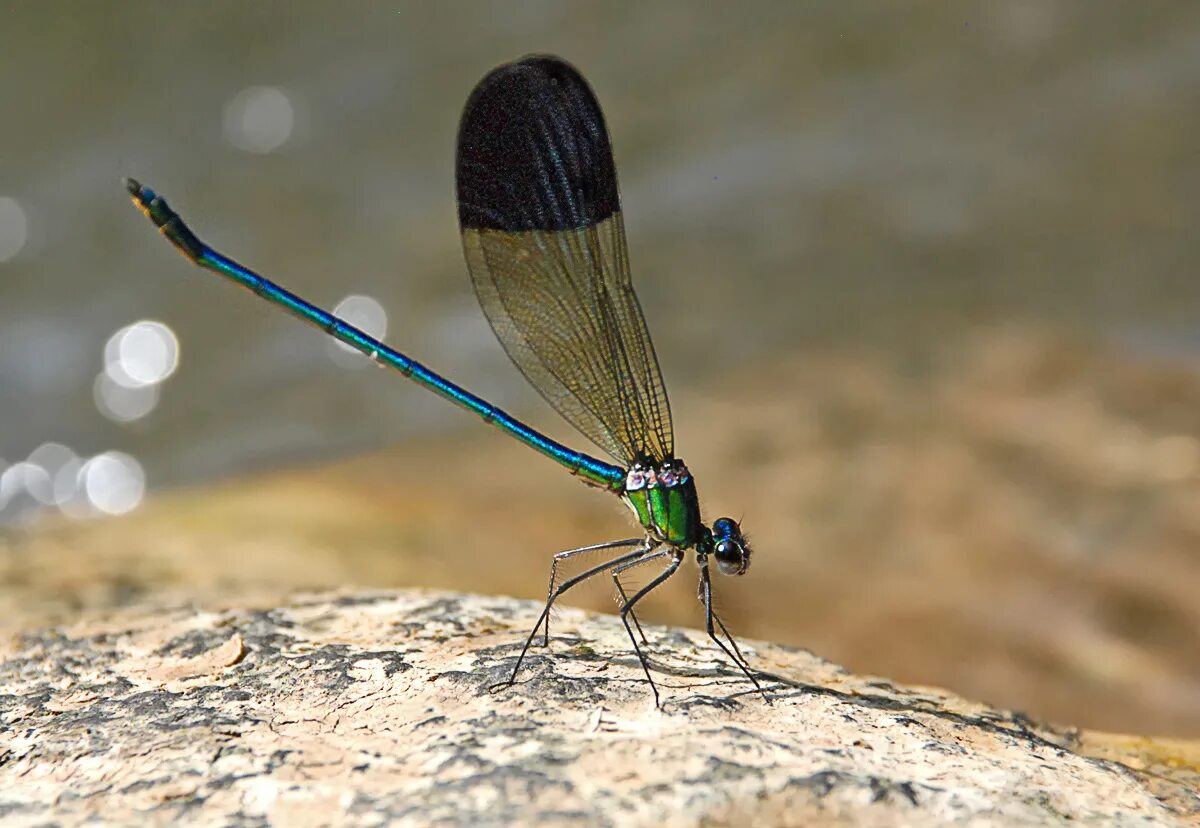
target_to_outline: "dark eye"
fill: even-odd
[[[720,541],[715,545],[714,552],[719,567],[722,573],[732,575],[742,574],[745,570],[747,563],[746,556],[741,546],[734,541],[726,539]]]

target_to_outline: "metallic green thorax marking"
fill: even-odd
[[[698,500],[693,479],[685,472],[682,481],[667,485],[655,481],[640,488],[626,488],[622,496],[633,510],[638,520],[652,537],[664,543],[683,548],[691,547],[700,540],[702,529]]]

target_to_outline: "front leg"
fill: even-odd
[[[712,601],[712,588],[707,556],[701,556],[699,561],[701,572],[698,592],[698,596],[705,608],[707,634],[742,671],[750,680],[769,704],[770,700],[753,674],[737,646],[736,642],[714,611]],[[732,645],[732,652],[715,633],[714,621]]]

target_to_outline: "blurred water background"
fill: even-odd
[[[941,403],[929,385],[967,395],[985,418],[1005,409],[988,396],[1008,382],[1030,397],[1068,373],[1078,386],[1015,421],[1037,427],[1103,398],[1138,422],[1113,425],[1117,447],[1154,466],[1133,500],[1189,487],[1171,541],[1184,550],[1196,539],[1197,419],[1191,382],[1200,367],[1200,5],[1173,2],[761,3],[306,3],[6,2],[0,15],[0,514],[13,538],[55,516],[131,512],[147,493],[357,454],[416,437],[471,448],[502,491],[506,481],[474,419],[398,378],[367,370],[309,329],[185,264],[130,206],[119,181],[128,174],[161,191],[207,242],[323,306],[337,305],[425,364],[576,444],[509,364],[475,305],[459,249],[453,198],[454,132],[470,87],[493,65],[535,51],[560,53],[584,71],[605,108],[616,151],[634,275],[674,398],[679,451],[769,422],[775,437],[729,439],[728,467],[754,470],[767,454],[804,464],[823,449],[833,451],[811,519],[871,524],[873,511],[849,509],[864,487],[845,478],[829,489],[843,445],[867,446],[856,461],[882,469],[873,449],[894,412]],[[1077,485],[1037,479],[1044,506],[1078,515],[1042,532],[1088,567],[1147,513],[1122,503],[1121,521],[1090,520],[1074,492],[1109,486],[1102,473]],[[1200,707],[1180,699],[1200,686],[1193,655],[1131,725],[1200,731]],[[879,420],[783,407],[875,369]],[[1169,412],[1137,381],[1106,392],[1117,363],[1137,378],[1142,365],[1172,366]],[[741,630],[838,649],[802,626],[756,626],[747,608]],[[780,522],[760,533],[761,554],[797,564],[805,552],[778,549],[796,534]],[[493,531],[518,540],[538,506],[518,501],[503,508]],[[938,417],[913,415],[902,429],[912,446],[945,433]],[[1196,616],[1181,610],[1162,623],[1179,634],[1163,651],[1196,643]],[[723,500],[766,526],[766,500],[725,490]],[[1199,564],[1182,554],[1170,580],[1189,589],[1200,585]],[[864,544],[856,572],[870,571],[895,532],[880,522],[881,547]],[[904,469],[876,494],[895,499],[921,480]],[[1016,606],[1050,627],[1050,593]],[[1067,416],[1057,434],[1082,441],[1089,432]],[[820,355],[824,369],[791,368],[794,355]],[[1032,702],[1032,707],[1069,718],[1070,704]],[[957,556],[968,560],[977,539],[958,537]],[[535,461],[551,486],[574,484]],[[891,665],[862,656],[854,667],[883,671]],[[947,681],[934,668],[909,678]]]

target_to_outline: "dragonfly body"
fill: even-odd
[[[458,137],[457,182],[460,226],[465,256],[479,302],[503,346],[524,375],[558,412],[618,462],[610,463],[566,447],[343,320],[286,290],[203,243],[157,193],[133,180],[125,182],[134,202],[187,259],[228,279],[480,417],[566,468],[581,480],[623,498],[646,533],[641,537],[571,550],[555,555],[546,606],[521,650],[507,684],[513,684],[528,649],[543,624],[549,641],[549,612],[556,598],[576,583],[595,575],[609,573],[622,600],[621,616],[658,701],[658,691],[630,623],[637,601],[676,572],[687,550],[693,550],[701,570],[699,596],[705,607],[707,633],[758,688],[757,682],[712,606],[709,558],[726,574],[744,574],[751,554],[737,523],[728,517],[704,525],[694,481],[685,464],[674,455],[670,408],[658,362],[630,276],[615,168],[604,118],[590,87],[572,66],[555,57],[534,56],[493,69],[476,87],[465,106]],[[557,564],[577,555],[602,549],[626,549],[611,559],[559,583]],[[620,575],[653,562],[663,568],[632,596],[626,595]],[[723,632],[732,649],[715,633]]]

